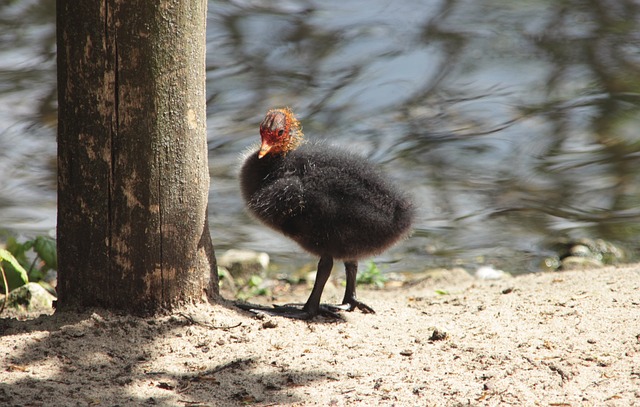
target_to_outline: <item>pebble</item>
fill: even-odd
[[[497,280],[505,278],[509,274],[502,270],[496,269],[492,266],[481,266],[476,270],[475,275],[478,278],[484,280]]]
[[[258,252],[247,250],[241,250],[231,249],[222,254],[218,259],[218,266],[223,267],[228,270],[233,277],[243,277],[245,278],[252,275],[261,275],[265,273],[269,265],[270,259],[268,254],[263,252]]]

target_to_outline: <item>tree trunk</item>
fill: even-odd
[[[187,302],[204,300],[205,292],[211,297],[217,297],[218,285],[215,257],[207,222],[209,176],[207,160],[205,100],[205,46],[206,0],[116,0],[94,1],[57,0],[58,89],[59,109],[58,138],[58,309],[97,306],[137,313],[151,313]]]

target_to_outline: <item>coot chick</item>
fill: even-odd
[[[303,142],[303,134],[299,123],[289,108],[270,110],[260,125],[261,148],[246,158],[240,173],[241,191],[249,212],[265,224],[292,239],[307,251],[320,257],[315,284],[308,300],[301,309],[289,305],[271,309],[269,313],[302,319],[309,319],[321,314],[337,317],[336,310],[352,311],[357,308],[366,313],[374,313],[373,309],[356,299],[357,260],[381,252],[408,235],[414,216],[412,203],[362,157],[320,142]],[[320,305],[322,292],[332,270],[334,259],[344,261],[347,281],[343,304],[335,306]]]

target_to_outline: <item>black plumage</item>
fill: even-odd
[[[320,296],[331,271],[333,259],[344,260],[347,274],[347,285],[343,306],[334,308],[350,310],[358,307],[365,312],[374,312],[371,308],[356,300],[355,281],[358,259],[379,253],[409,234],[414,215],[413,207],[409,199],[392,185],[374,166],[361,157],[321,142],[301,143],[302,134],[296,119],[288,109],[276,109],[269,112],[261,124],[262,147],[260,151],[250,154],[243,164],[240,175],[242,195],[250,212],[265,224],[289,237],[310,253],[320,256],[316,283],[309,299],[301,311],[288,307],[276,308],[277,313],[302,318],[312,317],[321,312],[332,313],[332,309],[320,308]]]

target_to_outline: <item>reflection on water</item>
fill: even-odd
[[[387,270],[418,270],[437,264],[493,263],[512,271],[535,270],[558,238],[605,238],[637,252],[640,214],[640,113],[640,5],[632,0],[588,0],[508,2],[498,0],[432,1],[413,0],[262,2],[238,0],[209,3],[207,80],[209,145],[212,180],[210,223],[218,249],[237,247],[267,251],[288,268],[310,260],[292,243],[251,220],[243,211],[236,178],[241,155],[258,141],[257,125],[268,108],[286,105],[296,110],[309,138],[324,138],[364,153],[414,195],[420,214],[415,236],[378,259],[389,264]],[[0,137],[3,147],[0,151],[0,227],[26,234],[43,233],[55,227],[55,54],[53,1],[21,0],[0,6]]]

